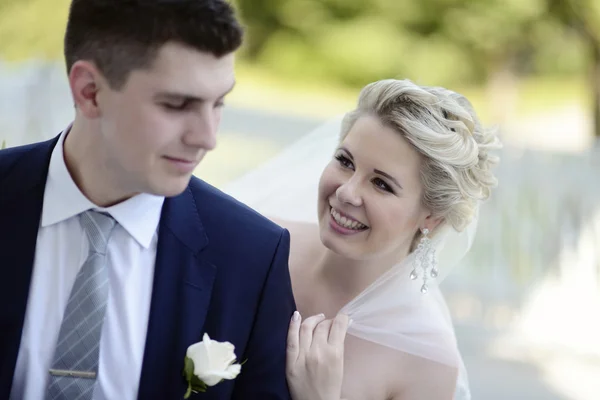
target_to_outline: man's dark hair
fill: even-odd
[[[120,89],[126,82],[131,71],[151,67],[159,49],[168,42],[174,42],[219,57],[234,52],[241,44],[244,31],[236,19],[234,11],[230,4],[224,0],[73,0],[70,9],[64,43],[65,58],[68,73],[77,60],[86,60],[93,61],[106,78],[113,89]]]

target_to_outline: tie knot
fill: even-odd
[[[90,251],[100,254],[105,254],[110,236],[117,222],[109,215],[90,210],[80,214],[80,221],[83,228],[87,235],[90,242]]]

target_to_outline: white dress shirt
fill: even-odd
[[[65,308],[77,274],[87,257],[89,245],[88,239],[81,226],[77,215],[90,209],[108,212],[118,223],[111,236],[107,250],[110,290],[100,344],[98,377],[93,399],[98,400],[135,400],[137,396],[144,352],[151,299],[158,234],[158,227],[164,198],[145,194],[138,195],[114,206],[102,208],[96,206],[82,194],[67,170],[63,155],[63,145],[68,129],[62,133],[52,154],[46,183],[41,222],[38,233],[33,272],[24,325],[13,382],[11,400],[39,400],[44,398],[51,363]]]

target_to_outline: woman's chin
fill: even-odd
[[[354,243],[344,237],[332,232],[329,227],[325,227],[320,230],[320,238],[323,245],[325,247],[330,251],[342,257],[354,260],[358,260],[362,258],[359,253],[358,245],[354,240]]]

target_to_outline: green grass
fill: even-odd
[[[238,61],[237,70],[237,86],[228,99],[230,104],[241,106],[265,109],[295,115],[313,117],[328,117],[348,111],[354,107],[359,93],[359,89],[336,86],[325,82],[311,82],[295,81],[276,76],[256,67]],[[515,108],[515,117],[521,117],[573,105],[586,108],[590,103],[590,96],[587,90],[587,83],[583,77],[574,76],[572,77],[533,77],[521,80],[517,85],[518,91]],[[466,96],[471,101],[483,120],[487,121],[494,112],[490,108],[489,98],[486,87],[478,86],[467,87],[463,86],[449,87]]]
[[[354,107],[359,91],[358,89],[337,86],[326,82],[307,82],[300,79],[296,81],[276,76],[259,67],[253,66],[238,60],[236,68],[236,87],[228,98],[229,104],[255,108],[267,109],[292,115],[314,117],[329,117],[346,111]]]
[[[520,105],[524,114],[529,114],[547,111],[561,106],[575,104],[583,107],[587,107],[591,105],[591,95],[588,82],[582,77],[558,78],[545,77],[547,78],[532,78],[523,82],[521,86],[521,96]]]
[[[195,175],[215,186],[219,187],[253,169],[276,154],[281,149],[275,143],[267,138],[262,138],[259,136],[238,135],[234,133],[220,133],[216,149],[208,153],[196,169]]]

